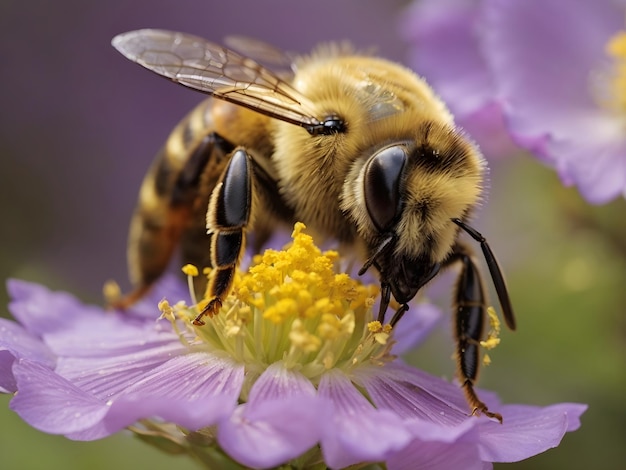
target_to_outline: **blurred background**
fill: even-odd
[[[0,216],[0,278],[17,277],[71,292],[88,302],[102,303],[102,284],[114,278],[127,288],[125,252],[127,228],[141,180],[154,155],[173,126],[202,96],[154,76],[125,60],[110,45],[111,38],[120,32],[145,27],[159,27],[192,33],[217,41],[227,35],[240,34],[259,38],[285,49],[306,53],[319,41],[347,39],[360,48],[374,46],[380,55],[406,64],[408,46],[397,30],[407,2],[399,0],[318,0],[314,2],[230,0],[217,3],[210,0],[115,0],[92,2],[82,0],[32,1],[3,0],[0,4]],[[498,392],[504,401],[541,405],[569,401],[589,403],[580,431],[567,435],[560,447],[528,461],[495,468],[532,469],[622,468],[626,459],[626,315],[626,206],[623,199],[602,207],[587,206],[574,189],[563,189],[554,173],[526,154],[491,161],[490,202],[483,208],[476,226],[487,235],[505,270],[518,317],[518,332],[503,332],[503,343],[491,355],[494,363],[482,373],[481,386]],[[145,469],[194,468],[190,460],[163,455],[123,433],[102,441],[83,444],[40,433],[25,424],[8,409],[9,396],[0,396],[0,453],[3,468],[132,469],[140,462]],[[412,362],[438,375],[453,376],[451,329],[447,323],[409,358]],[[5,290],[0,293],[1,305],[8,304]]]

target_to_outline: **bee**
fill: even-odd
[[[486,164],[477,146],[456,127],[451,113],[424,80],[403,66],[338,45],[321,46],[308,56],[296,57],[259,42],[236,39],[234,50],[188,34],[147,28],[118,35],[111,44],[127,58],[172,81],[210,95],[178,124],[157,156],[142,185],[129,236],[128,255],[131,277],[137,289],[126,298],[129,303],[143,295],[165,270],[176,248],[180,247],[184,263],[213,267],[207,288],[210,301],[193,322],[202,326],[204,317],[217,314],[232,285],[234,275],[249,237],[258,249],[279,225],[302,220],[318,237],[332,238],[364,262],[359,275],[373,268],[380,276],[381,296],[378,320],[383,322],[393,296],[399,306],[389,322],[396,325],[419,290],[446,267],[461,266],[454,294],[455,331],[458,372],[472,414],[483,414],[502,421],[500,414],[491,412],[474,391],[479,365],[479,348],[487,306],[484,284],[471,248],[460,239],[463,232],[480,244],[508,327],[515,330],[515,318],[501,270],[485,238],[468,223],[473,210],[481,200]]]

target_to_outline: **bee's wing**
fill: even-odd
[[[295,69],[296,54],[291,52],[285,51],[274,46],[254,38],[238,35],[225,36],[224,42],[227,47],[271,69],[274,73],[278,73],[280,77],[288,79],[292,76]]]
[[[229,49],[196,36],[175,32],[153,29],[142,29],[121,34],[112,39],[112,45],[127,58],[158,74],[183,85],[284,121],[310,129],[320,126],[320,121],[313,115],[311,102],[275,73],[254,61]]]

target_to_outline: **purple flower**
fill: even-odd
[[[414,5],[403,26],[407,38],[415,44],[412,60],[414,66],[444,98],[463,126],[467,127],[488,154],[493,152],[493,141],[502,142],[505,127],[517,144],[532,151],[545,162],[556,169],[565,185],[576,185],[590,202],[603,203],[626,193],[626,58],[623,2],[612,0],[435,0],[423,0]]]
[[[9,406],[27,422],[39,430],[77,440],[101,439],[127,427],[137,433],[157,431],[182,448],[213,448],[246,467],[269,468],[301,458],[337,469],[364,462],[386,462],[389,469],[420,468],[483,468],[491,462],[519,461],[558,445],[565,433],[577,429],[586,405],[560,404],[543,408],[519,405],[501,405],[493,394],[480,392],[489,407],[503,413],[504,425],[484,417],[471,417],[460,387],[404,364],[391,353],[393,342],[390,330],[371,320],[373,290],[331,270],[336,254],[322,254],[298,230],[291,249],[283,252],[266,251],[263,261],[237,280],[235,294],[204,327],[191,326],[196,307],[159,301],[163,319],[156,321],[145,314],[151,304],[156,313],[157,298],[147,298],[129,312],[108,311],[84,305],[68,294],[51,292],[43,287],[16,280],[7,283],[12,300],[9,308],[17,321],[0,320],[0,388],[15,395]],[[181,298],[180,285],[168,278],[155,288],[159,296]],[[425,320],[420,319],[422,308],[416,306],[407,322],[432,326],[432,309],[426,308]],[[272,282],[274,289],[253,290]]]

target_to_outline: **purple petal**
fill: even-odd
[[[156,324],[150,322],[137,329],[131,327],[119,329],[117,334],[111,334],[109,344],[103,344],[95,349],[87,344],[70,346],[75,355],[59,358],[57,372],[84,390],[102,399],[107,400],[120,394],[140,391],[145,394],[167,394],[174,395],[183,394],[189,397],[198,394],[202,395],[206,391],[217,394],[221,389],[235,397],[239,396],[243,379],[243,366],[226,359],[221,359],[207,352],[189,353],[189,347],[183,344],[173,332],[161,332]],[[105,340],[97,336],[87,335],[96,345]],[[106,337],[108,329],[103,328],[95,328]]]
[[[94,426],[83,431],[66,434],[70,439],[83,441],[100,439],[113,434],[131,425],[141,419],[156,418],[181,426],[192,431],[215,424],[234,411],[236,397],[223,394],[216,394],[206,398],[189,397],[182,394],[177,397],[159,395],[155,396],[136,394],[131,396],[124,396],[111,403],[108,412],[104,418]]]
[[[13,316],[30,331],[38,335],[59,331],[71,326],[76,322],[87,322],[96,320],[103,316],[116,316],[110,311],[106,311],[100,307],[84,304],[71,294],[64,292],[53,292],[44,286],[15,279],[7,281],[7,289],[12,299],[9,309]],[[151,289],[147,295],[126,311],[118,312],[126,321],[143,319],[154,320],[158,319],[160,315],[157,305],[160,300],[165,297],[175,302],[188,299],[189,294],[185,285],[180,280],[171,275],[166,275]]]
[[[218,428],[218,440],[223,449],[240,463],[253,467],[273,467],[301,455],[320,440],[324,423],[328,416],[327,404],[318,398],[310,381],[296,371],[286,369],[281,363],[274,363],[260,376],[251,389],[249,402],[238,407],[229,419],[222,420]]]
[[[212,396],[221,395],[230,396],[234,405],[241,392],[244,379],[244,366],[227,357],[222,357],[204,352],[197,352],[175,357],[158,367],[152,370],[139,380],[130,385],[124,390],[124,394],[143,396],[175,397],[182,396],[190,400],[210,400]]]
[[[394,330],[393,338],[396,342],[392,349],[393,354],[400,355],[417,346],[426,338],[439,323],[442,317],[440,309],[433,304],[427,303],[419,303],[421,304],[412,305],[408,312],[405,313],[402,319],[402,327]]]
[[[416,439],[405,449],[391,456],[387,462],[387,469],[392,470],[411,470],[415,469],[426,470],[446,470],[453,469],[476,470],[484,470],[492,467],[482,462],[475,442],[471,439],[460,439],[455,443],[438,442],[424,442]]]
[[[19,301],[26,300],[35,295],[34,292],[42,293],[49,292],[49,290],[43,286],[33,283],[16,279],[7,279],[6,286],[8,293],[12,300]]]
[[[572,112],[578,110],[594,110],[596,106],[589,92],[589,72],[601,64],[604,47],[609,38],[623,27],[623,12],[614,3],[607,1],[592,2],[563,0],[545,0],[540,3],[523,0],[485,0],[484,5],[484,21],[482,29],[487,58],[496,80],[500,96],[505,100],[506,112],[513,127],[522,134],[538,135],[567,126],[562,124],[562,119]]]
[[[449,106],[454,115],[466,116],[487,105],[494,99],[494,86],[476,37],[475,24],[478,14],[477,1],[441,0],[426,0],[413,3],[402,25],[405,36],[415,44],[410,61],[417,72],[425,78]]]
[[[248,404],[240,405],[229,418],[221,421],[218,428],[218,440],[223,449],[236,460],[244,465],[256,468],[264,468],[277,466],[299,456],[315,445],[321,437],[324,419],[329,415],[320,399],[309,394],[259,402],[252,406]]]
[[[40,285],[18,280],[12,279],[7,282],[7,289],[12,300],[9,305],[9,310],[16,319],[32,333],[39,336],[47,332],[57,331],[74,322],[77,317],[98,316],[103,313],[102,309],[83,305],[73,296],[64,292],[52,292],[48,289]]]
[[[520,151],[520,146],[528,149],[532,149],[539,144],[533,139],[520,140],[519,138],[514,142],[510,135],[506,124],[501,105],[497,101],[492,101],[474,112],[464,116],[458,116],[458,124],[470,135],[468,136],[479,145],[480,149],[488,159],[496,159],[504,157]]]
[[[151,348],[174,343],[180,343],[179,337],[167,322],[141,321],[113,312],[93,318],[79,318],[62,330],[45,335],[45,341],[58,356],[89,357],[109,357],[117,355],[129,354]]]
[[[33,362],[21,361],[13,367],[19,390],[10,405],[21,417],[35,428],[54,434],[65,434],[74,439],[81,440],[99,439],[115,433],[140,419],[157,417],[192,430],[214,424],[231,413],[234,408],[243,378],[243,367],[227,364],[220,359],[214,359],[215,365],[207,366],[211,361],[206,354],[198,354],[174,359],[150,377],[125,390],[124,394],[107,403],[84,391],[51,370]]]
[[[215,424],[220,420],[233,412],[237,396],[222,394],[211,394],[207,397],[188,397],[181,394],[179,398],[163,396],[145,396],[141,395],[125,396],[113,403],[110,413],[107,417],[107,425],[114,426],[119,430],[143,418],[157,417],[163,420],[186,428],[192,431]]]
[[[417,419],[407,420],[405,425],[410,431],[413,436],[421,441],[427,442],[427,441],[447,443],[450,444],[462,439],[464,441],[469,441],[470,431],[476,427],[479,423],[478,418],[469,418],[454,427]],[[474,443],[478,439],[474,437]]]
[[[4,350],[9,352],[17,358],[22,358],[37,362],[41,362],[49,366],[53,366],[55,361],[55,356],[45,344],[38,338],[34,336],[16,323],[5,319],[0,318],[0,350]]]
[[[411,50],[410,62],[417,72],[425,78],[446,103],[454,115],[457,122],[479,145],[483,153],[489,158],[496,158],[511,154],[520,149],[510,137],[506,127],[494,81],[485,58],[481,43],[480,4],[479,0],[424,0],[413,3],[402,25],[405,36],[414,46]]]
[[[455,408],[459,405],[460,392],[457,387],[422,373],[415,374],[408,368],[400,366],[383,381],[387,383],[387,388],[379,384],[367,389],[377,406],[388,406],[405,419],[404,428],[410,431],[413,437],[410,444],[398,452],[391,454],[387,462],[390,469],[405,469],[420,468],[436,470],[453,468],[484,469],[484,464],[480,457],[477,446],[478,434],[476,430],[481,420],[471,417]]]
[[[510,130],[521,145],[526,145],[529,139],[537,144],[532,147],[543,159],[556,168],[565,184],[577,184],[590,202],[603,203],[617,196],[626,194],[626,139],[621,118],[598,106],[591,91],[590,75],[604,67],[604,50],[608,39],[623,27],[623,6],[606,0],[594,2],[559,0],[548,0],[540,4],[523,0],[486,0],[485,4],[483,32],[485,53],[494,77]]]
[[[44,334],[45,343],[60,357],[64,367],[71,373],[71,367],[67,367],[67,363],[72,361],[109,360],[118,362],[121,366],[131,362],[134,354],[150,354],[155,350],[162,348],[166,349],[167,353],[172,354],[177,350],[183,352],[188,348],[182,344],[178,336],[167,322],[141,321],[130,317],[126,315],[113,312],[102,313],[95,316],[80,316],[62,329]],[[86,364],[82,363],[76,368],[83,373],[91,373]]]
[[[481,420],[479,428],[480,436],[480,453],[483,460],[493,462],[513,462],[525,459],[559,445],[561,440],[566,432],[576,430],[580,425],[579,417],[587,409],[586,405],[565,403],[549,406],[544,408],[524,405],[503,405],[500,410],[505,418],[503,424],[496,423],[488,420]]]
[[[173,343],[163,346],[150,348],[125,355],[116,355],[109,357],[74,357],[60,358],[57,365],[56,372],[74,383],[82,389],[102,399],[117,395],[150,372],[173,357],[184,354],[187,350],[179,343]]]
[[[282,362],[270,364],[254,384],[250,392],[249,402],[252,406],[256,402],[262,402],[270,400],[281,399],[286,397],[306,395],[311,396],[315,396],[316,392],[315,388],[309,380],[301,374],[293,370],[286,368]]]
[[[332,406],[331,417],[326,423],[326,429],[322,437],[321,444],[325,462],[332,468],[342,468],[362,462],[373,461],[383,461],[388,453],[402,448],[411,440],[411,435],[405,428],[402,418],[388,410],[378,410],[372,406],[345,375],[340,370],[330,370],[322,376],[318,389],[319,396],[328,400]]]
[[[26,359],[30,361],[38,362],[49,368],[55,367],[55,356],[45,344],[38,338],[34,336],[16,323],[5,319],[0,319],[0,393],[12,393],[16,391],[16,383],[12,371],[12,366],[16,359]]]
[[[52,434],[66,434],[90,428],[103,419],[110,409],[103,402],[84,392],[43,365],[25,360],[21,360],[12,367],[19,391],[10,403],[10,407],[25,421],[37,429]]]
[[[565,185],[575,184],[590,203],[600,204],[608,202],[618,196],[626,197],[626,137],[622,135],[624,130],[615,128],[621,126],[621,122],[614,119],[609,119],[605,116],[599,116],[594,123],[590,123],[585,136],[579,134],[570,136],[566,139],[548,142],[544,148],[549,161],[553,161],[561,179]],[[601,136],[588,129],[602,129],[606,132]],[[609,136],[606,131],[615,129],[619,134]],[[572,126],[572,131],[578,130],[578,126]]]
[[[369,366],[357,369],[354,373],[354,379],[356,383],[365,388],[377,408],[389,409],[406,419],[415,418],[449,426],[457,425],[468,419],[468,406],[461,391],[457,386],[423,372],[395,362],[384,367]]]
[[[78,321],[61,331],[46,335],[46,341],[59,356],[56,372],[97,397],[106,400],[122,391],[130,385],[143,377],[146,373],[174,357],[186,354],[188,349],[167,323],[139,322],[111,313],[88,322]]]
[[[17,391],[17,385],[13,373],[12,368],[15,361],[15,356],[8,351],[0,351],[0,393],[13,393]]]

